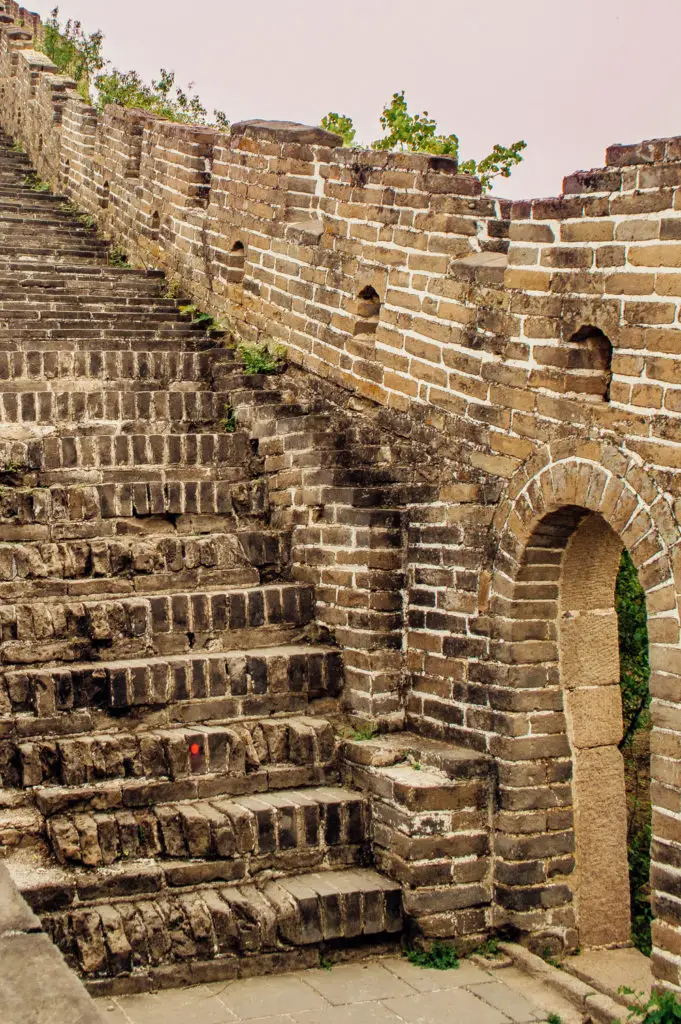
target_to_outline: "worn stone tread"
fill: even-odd
[[[343,939],[357,941],[377,935],[394,935],[402,929],[401,891],[399,885],[366,868],[303,873],[273,879],[262,886],[213,884],[189,891],[162,889],[150,897],[100,902],[44,915],[45,924],[62,953],[88,978],[145,974],[164,964],[181,963],[191,956],[200,962],[259,955]]]

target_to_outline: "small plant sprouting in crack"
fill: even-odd
[[[549,1013],[546,1019],[546,1024],[563,1024],[562,1018],[558,1014],[554,1013]]]
[[[180,294],[180,284],[176,281],[169,281],[166,290],[163,297],[167,299],[171,299],[175,300],[179,298]]]
[[[28,467],[24,464],[10,460],[3,465],[0,465],[0,473],[6,476],[14,477],[26,471]]]
[[[235,410],[230,403],[225,406],[225,414],[221,422],[222,429],[227,433],[234,433],[237,429],[237,423]]]
[[[562,964],[552,953],[550,946],[545,946],[540,955],[544,962],[555,968],[562,970]]]
[[[414,946],[406,950],[404,955],[412,965],[439,970],[458,969],[459,961],[455,947],[450,944],[436,940],[431,947],[427,949],[421,946]]]
[[[374,723],[367,723],[358,726],[350,732],[349,739],[360,742],[372,740],[378,735],[378,730]]]
[[[122,268],[128,268],[129,264],[128,257],[125,251],[119,246],[114,246],[109,251],[109,265],[113,267]]]
[[[470,952],[488,959],[497,959],[502,953],[500,946],[500,941],[497,937],[492,936],[481,943]]]
[[[326,957],[324,953],[320,949],[319,954],[319,967],[327,971],[331,971],[334,965],[333,961]]]
[[[25,150],[23,146],[19,141],[15,141],[12,146],[11,149],[12,152],[18,154],[24,154]]]
[[[23,185],[32,191],[38,193],[47,193],[51,191],[51,188],[49,184],[41,179],[35,172],[31,171],[25,176]]]
[[[93,215],[86,212],[72,202],[67,201],[59,205],[59,210],[79,220],[84,227],[92,229],[97,226],[97,220]]]
[[[187,304],[179,306],[179,311],[181,315],[189,318],[191,325],[206,330],[208,334],[223,332],[224,328],[220,321],[210,314],[201,310],[193,304]]]
[[[252,344],[244,343],[239,344],[237,351],[243,362],[243,371],[245,375],[268,374],[280,373],[284,369],[286,360],[286,350],[284,346],[268,340]]]

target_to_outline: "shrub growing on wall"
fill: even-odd
[[[159,77],[147,84],[135,70],[124,72],[112,67],[103,54],[103,34],[99,30],[89,35],[84,32],[80,22],[69,20],[62,25],[59,19],[59,8],[55,7],[44,27],[41,48],[61,71],[76,81],[80,95],[89,103],[95,102],[101,110],[111,102],[122,106],[148,110],[156,115],[172,121],[199,124],[213,123],[220,128],[228,128],[229,122],[224,112],[215,110],[213,120],[209,119],[207,111],[191,84],[185,91],[176,84],[174,72],[162,68]]]
[[[428,111],[413,114],[409,112],[404,90],[393,94],[391,102],[385,106],[379,119],[385,135],[371,144],[371,148],[377,150],[419,152],[450,156],[458,160],[460,153],[459,137],[453,133],[447,135],[439,132],[437,122],[429,116]],[[483,191],[487,191],[496,177],[509,177],[514,167],[522,161],[522,153],[527,146],[526,141],[520,140],[507,147],[496,143],[490,154],[478,161],[471,159],[459,162],[459,172],[480,176]],[[352,119],[346,115],[330,113],[321,120],[321,127],[342,135],[344,146],[353,146],[356,134]]]
[[[44,26],[41,46],[43,51],[63,73],[72,78],[76,83],[79,93],[86,102],[92,102],[91,87],[95,75],[105,67],[106,62],[102,54],[103,38],[101,31],[97,31],[89,35],[84,32],[80,21],[69,20],[62,26],[59,21],[59,8],[55,7]]]

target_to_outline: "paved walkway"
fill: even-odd
[[[404,959],[390,958],[361,963],[335,966],[330,970],[319,969],[167,991],[156,994],[101,999],[97,1001],[106,1024],[236,1024],[243,1021],[252,1024],[509,1024],[533,1024],[546,1021],[550,1013],[558,1016],[563,1024],[581,1024],[583,1016],[553,991],[511,966],[488,970],[463,959],[458,969],[442,971],[414,967]]]

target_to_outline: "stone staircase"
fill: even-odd
[[[327,944],[380,942],[402,931],[401,886],[369,867],[369,797],[340,785],[336,720],[344,670],[338,647],[314,642],[315,594],[309,582],[291,578],[289,554],[295,514],[270,516],[288,500],[281,479],[270,489],[258,437],[284,399],[242,374],[232,352],[182,318],[177,300],[166,297],[163,274],[110,266],[108,249],[59,197],[36,189],[25,157],[0,135],[0,830],[0,847],[21,890],[69,961],[100,991],[214,978],[294,964],[297,950],[314,959]],[[258,431],[228,430],[222,420],[232,407]],[[300,429],[301,409],[290,408],[290,432]],[[315,420],[320,448],[329,424]]]

